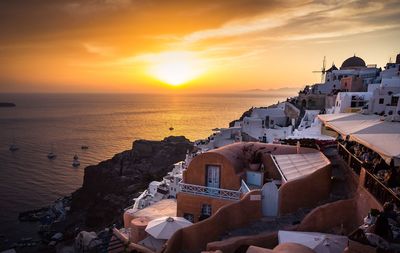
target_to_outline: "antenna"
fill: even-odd
[[[326,71],[326,57],[324,56],[321,70],[319,71],[311,71],[314,73],[321,73],[321,83],[323,82]]]

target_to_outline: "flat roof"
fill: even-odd
[[[134,217],[138,218],[139,217],[146,217],[150,219],[148,220],[153,220],[159,218],[167,216],[173,217],[177,215],[177,203],[175,199],[164,199],[159,201],[134,213]]]
[[[309,175],[318,170],[330,164],[329,160],[320,152],[315,153],[297,154],[275,155],[272,156],[282,177],[282,180],[286,182],[291,181]]]

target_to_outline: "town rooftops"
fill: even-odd
[[[281,175],[284,182],[292,181],[304,176],[309,175],[322,168],[330,164],[329,160],[320,152],[314,153],[296,154],[274,155],[272,156],[277,168]]]
[[[157,202],[132,214],[135,218],[140,217],[146,217],[150,220],[151,220],[166,216],[176,216],[176,212],[177,204],[175,199],[164,199]]]
[[[273,155],[290,154],[294,154],[298,152],[295,146],[282,145],[278,144],[252,143],[247,143],[239,142],[222,147],[217,149],[211,150],[206,153],[201,154],[201,156],[205,155],[208,153],[214,153],[229,161],[231,165],[234,169],[237,174],[243,172],[246,164],[245,162],[252,153],[257,152],[263,155]],[[319,151],[309,148],[301,147],[301,153],[311,153]]]

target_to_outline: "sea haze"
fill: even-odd
[[[114,154],[131,148],[132,142],[137,139],[146,139],[159,140],[170,135],[183,135],[192,140],[206,137],[211,134],[211,129],[218,127],[226,127],[231,120],[239,118],[244,111],[253,106],[266,106],[286,99],[286,95],[277,96],[265,93],[261,95],[253,94],[233,95],[148,95],[126,94],[122,95],[78,94],[0,94],[0,101],[13,102],[18,106],[11,108],[0,108],[0,225],[0,233],[12,239],[31,235],[38,225],[28,223],[20,224],[17,219],[19,212],[45,206],[61,196],[69,194],[81,186],[85,167],[112,157]],[[79,156],[81,164],[78,168],[71,167],[74,154]],[[52,145],[57,158],[49,161],[47,154],[51,151]],[[9,145],[14,143],[20,148],[14,152],[9,151]],[[81,150],[82,145],[90,146],[88,150]],[[174,130],[170,131],[171,126]]]

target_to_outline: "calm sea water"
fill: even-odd
[[[246,110],[252,106],[266,106],[285,99],[286,95],[209,95],[139,95],[135,94],[121,95],[79,94],[0,94],[0,101],[14,102],[18,106],[14,108],[0,108],[0,233],[11,239],[15,239],[24,236],[31,236],[37,225],[29,223],[19,223],[17,217],[19,212],[45,206],[62,196],[67,195],[81,186],[83,178],[84,167],[112,157],[114,154],[131,148],[132,142],[137,139],[146,139],[159,140],[169,135],[184,135],[191,140],[207,137],[213,128],[226,126],[231,120],[236,119]],[[80,157],[81,166],[77,168],[71,167],[74,154]],[[9,145],[14,142],[20,149],[15,152],[9,152]],[[58,158],[49,161],[47,155],[53,149]],[[81,150],[81,145],[89,145],[89,150]],[[172,126],[174,131],[168,130]]]

